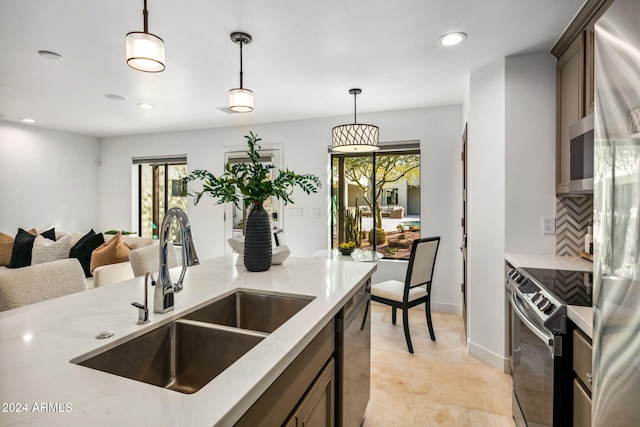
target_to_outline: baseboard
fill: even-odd
[[[461,304],[438,303],[431,300],[431,312],[439,312],[457,314],[461,315],[462,313]]]
[[[487,350],[484,348],[479,346],[468,340],[467,341],[467,349],[469,354],[474,357],[501,371],[506,373],[510,372],[509,362],[508,358],[505,358]]]

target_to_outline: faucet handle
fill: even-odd
[[[132,305],[137,308],[138,308],[138,323],[139,325],[144,324],[149,322],[149,312],[146,306],[137,302],[133,302]]]

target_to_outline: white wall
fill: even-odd
[[[555,217],[555,173],[556,65],[555,57],[548,53],[535,54],[506,57],[506,115],[505,152],[506,160],[505,171],[506,175],[505,190],[505,220],[506,234],[505,251],[513,253],[523,252],[527,253],[554,254],[555,234],[544,235],[542,231],[542,216]]]
[[[320,193],[308,196],[298,190],[294,193],[295,207],[303,210],[303,218],[288,217],[286,206],[284,214],[284,227],[293,256],[310,256],[314,251],[328,247],[329,237],[329,188],[327,184],[330,137],[330,131],[333,126],[353,121],[349,116],[255,125],[248,127],[221,128],[123,137],[104,138],[100,142],[100,211],[99,228],[135,229],[136,225],[132,222],[131,157],[178,154],[187,154],[189,170],[204,168],[218,175],[223,169],[225,147],[246,147],[244,136],[251,130],[263,139],[262,145],[281,144],[284,148],[284,165],[298,173],[312,173],[321,177],[323,185]],[[421,140],[422,175],[421,192],[422,235],[440,235],[442,239],[434,279],[433,304],[441,310],[460,312],[461,261],[459,252],[461,203],[461,164],[459,158],[461,128],[461,105],[359,115],[359,121],[373,123],[380,127],[380,141]],[[195,208],[190,201],[188,211],[199,256],[203,258],[220,255],[225,252],[223,209],[210,198],[204,198]],[[380,263],[380,274],[404,278],[401,269]],[[321,208],[321,218],[311,218],[311,208]]]
[[[0,120],[0,232],[15,236],[18,227],[44,229],[54,226],[61,231],[87,231],[97,225],[98,219],[98,176],[95,161],[98,156],[98,142],[96,138],[61,132]]]
[[[471,354],[501,369],[504,358],[504,277],[505,228],[505,59],[471,72],[468,138],[468,201],[469,207],[468,230],[468,347]]]
[[[469,131],[469,170],[468,197],[469,203],[468,282],[468,347],[471,354],[500,369],[506,369],[506,316],[504,278],[504,252],[517,252],[554,254],[554,235],[542,235],[541,216],[554,216],[555,150],[555,61],[550,54],[531,54],[506,58],[471,72],[468,102],[462,109],[468,111]]]

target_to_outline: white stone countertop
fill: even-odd
[[[511,253],[505,254],[505,260],[515,267],[530,268],[537,268],[589,272],[593,272],[593,263],[579,257],[565,256],[559,256],[535,254]],[[567,316],[590,337],[592,337],[593,329],[593,311],[592,307],[582,307],[568,305]]]
[[[569,305],[567,309],[567,315],[589,338],[593,338],[593,308],[591,307],[573,306]]]
[[[538,268],[589,272],[593,272],[593,263],[579,257],[569,256],[560,256],[536,254],[516,253],[505,253],[505,260],[515,267],[530,268]]]
[[[310,258],[291,258],[265,272],[252,273],[234,264],[234,257],[230,255],[205,261],[200,265],[188,268],[184,281],[184,290],[175,296],[175,311],[164,314],[155,314],[150,306],[150,324],[137,325],[137,309],[131,306],[131,301],[143,302],[142,277],[7,311],[0,314],[0,425],[72,426],[145,426],[229,426],[239,419],[338,311],[376,269],[376,264],[322,260]],[[255,290],[313,296],[315,299],[231,366],[194,394],[184,394],[73,364],[70,360],[90,352],[114,346],[169,322],[210,301],[239,289]],[[106,329],[116,332],[112,338],[101,340],[93,338]],[[180,269],[173,269],[172,276],[177,279]],[[153,293],[150,289],[149,298],[152,306]]]

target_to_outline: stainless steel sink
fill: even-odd
[[[217,327],[213,325],[179,319],[86,360],[72,362],[84,366],[161,387],[189,394],[195,393],[260,342],[267,334]]]
[[[237,291],[219,300],[213,302],[183,317],[185,319],[193,320],[270,333],[287,321],[303,308],[310,303],[313,297],[297,296],[286,294],[278,294],[243,291]]]
[[[196,392],[240,358],[309,303],[314,297],[301,297],[292,295],[238,291],[194,311],[168,324],[118,345],[99,354],[86,357],[82,356],[70,361],[76,364],[183,393],[191,394]]]

